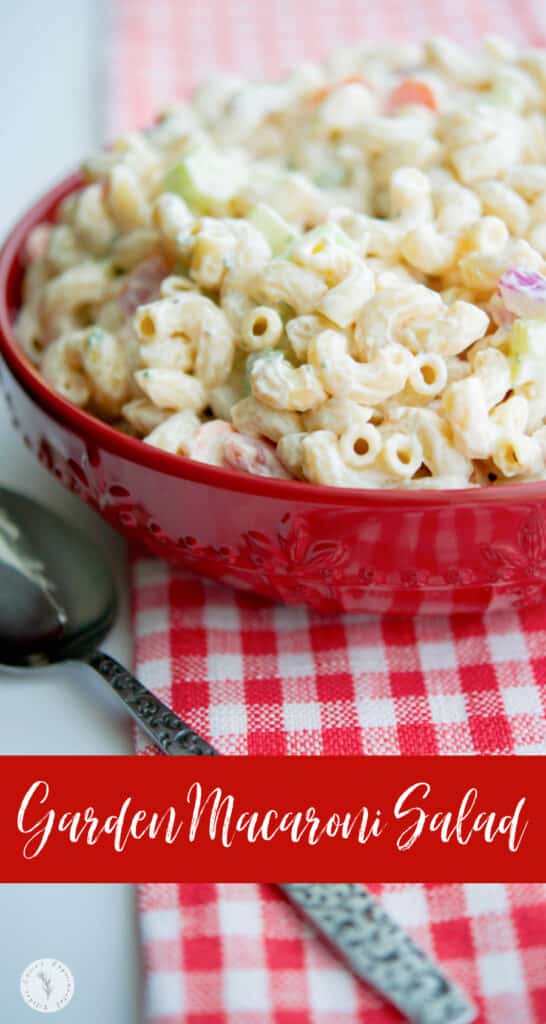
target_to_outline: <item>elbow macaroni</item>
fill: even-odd
[[[27,242],[23,303],[16,326],[21,345],[49,383],[67,399],[168,453],[250,473],[348,487],[459,487],[546,477],[546,302],[507,298],[498,282],[503,275],[546,274],[546,52],[522,51],[498,38],[485,40],[479,52],[469,53],[447,39],[435,37],[421,45],[359,46],[338,50],[322,65],[304,65],[279,82],[254,84],[232,75],[217,75],[198,89],[190,102],[169,108],[149,130],[124,137],[85,164],[86,184],[61,204],[55,224],[36,227]]]

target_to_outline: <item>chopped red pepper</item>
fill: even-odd
[[[416,79],[406,79],[399,84],[393,91],[390,96],[388,103],[388,108],[391,113],[404,106],[413,105],[420,105],[425,106],[434,111],[437,110],[437,105],[436,98],[430,86],[423,82]]]

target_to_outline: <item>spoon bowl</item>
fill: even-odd
[[[100,550],[75,528],[32,499],[0,487],[0,662],[5,666],[32,666],[78,659],[90,664],[122,700],[129,711],[164,754],[214,754],[213,748],[192,730],[113,658],[97,648],[115,620],[117,602],[112,573]],[[14,623],[12,592],[17,594],[17,617]]]
[[[31,665],[39,661],[53,662],[84,657],[102,641],[113,624],[117,611],[117,599],[111,570],[100,549],[74,527],[32,499],[0,487],[0,662],[11,665]]]

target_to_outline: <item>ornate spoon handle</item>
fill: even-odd
[[[355,975],[373,987],[415,1024],[470,1024],[475,1018],[475,1010],[462,992],[452,984],[439,968],[388,915],[365,888],[355,883],[294,883],[279,886],[346,961]],[[85,659],[102,677],[122,700],[132,715],[163,753],[170,755],[215,755],[216,751],[114,659],[98,650]]]
[[[386,912],[366,889],[357,883],[294,883],[279,886],[289,898],[341,954],[354,973],[379,992],[415,1024],[469,1024],[476,1019],[476,1011],[463,992],[457,988]]]
[[[124,703],[132,716],[164,754],[173,755],[214,755],[218,753],[201,737],[112,657],[100,651],[96,651],[86,657],[86,662],[95,669]]]

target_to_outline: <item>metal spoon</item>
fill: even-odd
[[[75,529],[36,502],[0,487],[0,660],[5,665],[30,666],[80,658],[100,674],[163,753],[173,755],[214,755],[216,751],[110,656],[97,649],[114,621],[117,604],[111,571],[100,550]],[[470,1024],[476,1017],[475,1008],[362,886],[352,883],[293,883],[279,886],[289,899],[297,906],[344,959],[355,975],[370,984],[415,1024]]]
[[[212,747],[196,734],[113,658],[97,649],[116,617],[117,603],[111,570],[101,551],[76,529],[34,501],[0,487],[0,660],[4,665],[31,666],[76,659],[84,661],[93,667],[120,697],[132,715],[162,751],[168,754],[214,754]]]

